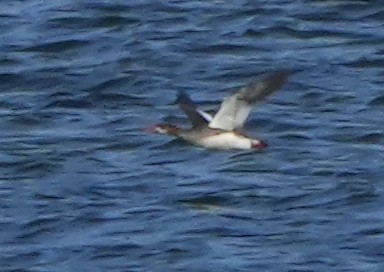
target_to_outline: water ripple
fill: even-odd
[[[4,270],[89,271],[280,271],[289,270],[334,271],[381,271],[383,185],[383,79],[383,6],[373,1],[235,1],[72,1],[65,0],[46,3],[36,1],[1,1],[0,6],[0,101],[1,131],[0,228],[0,265]],[[186,118],[175,104],[175,96],[180,89],[186,91],[204,107],[217,109],[222,97],[261,74],[282,68],[291,69],[295,72],[283,89],[258,105],[245,126],[247,133],[268,142],[269,147],[261,151],[218,151],[201,149],[178,140],[145,133],[142,129],[158,122],[171,122],[186,126]]]

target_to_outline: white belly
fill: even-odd
[[[231,132],[226,132],[220,134],[206,137],[198,141],[197,144],[201,145],[207,148],[222,149],[251,149],[252,145],[252,144],[251,140],[243,136],[235,134]]]

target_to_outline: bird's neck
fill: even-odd
[[[180,135],[182,131],[183,130],[178,127],[174,126],[170,127],[169,126],[167,133],[167,134],[171,136],[180,137]]]

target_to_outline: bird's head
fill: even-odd
[[[157,125],[144,129],[148,132],[160,134],[177,135],[179,131],[179,129],[177,126],[170,124],[157,124]]]

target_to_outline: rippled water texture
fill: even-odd
[[[157,0],[102,1],[36,1],[6,0],[0,2],[0,164],[0,271],[324,271],[384,271],[384,172],[383,168],[384,86],[384,6],[381,1],[250,1],[206,0],[173,1]],[[268,141],[269,147],[262,152],[228,151],[208,151],[158,135],[147,134],[141,129],[159,122],[185,123],[186,119],[174,103],[178,90],[185,90],[204,107],[212,107],[234,88],[246,83],[256,76],[282,68],[296,70],[285,87],[256,108],[245,127],[249,134]]]

